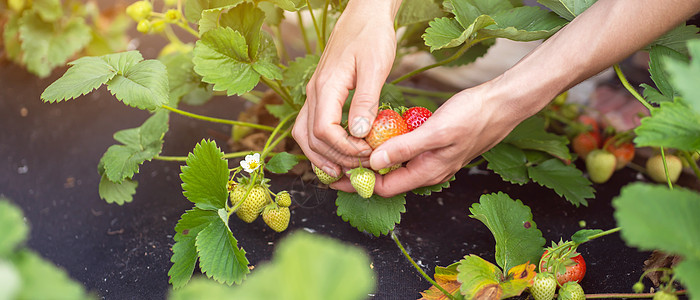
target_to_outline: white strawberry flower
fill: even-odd
[[[246,172],[251,173],[258,169],[260,166],[260,155],[259,153],[255,153],[251,155],[246,155],[245,160],[241,161],[240,164]]]

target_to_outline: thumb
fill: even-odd
[[[430,135],[428,131],[419,127],[413,131],[402,135],[391,138],[375,149],[370,156],[370,165],[373,170],[378,170],[398,164],[412,159],[422,153],[436,148],[435,144],[430,143],[426,140]]]

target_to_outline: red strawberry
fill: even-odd
[[[402,113],[402,117],[408,125],[408,132],[412,131],[420,126],[432,115],[431,111],[424,107],[416,106],[409,109]]]
[[[572,147],[575,153],[577,153],[581,158],[585,159],[590,152],[600,147],[601,139],[600,134],[596,131],[592,131],[590,132],[585,132],[581,133],[574,137],[572,141]]]
[[[578,118],[578,122],[585,125],[590,126],[590,130],[587,131],[599,132],[600,131],[598,123],[596,119],[588,115],[580,115]]]
[[[391,138],[408,132],[408,126],[402,117],[396,111],[389,109],[384,109],[379,112],[371,127],[369,134],[365,137],[365,141],[374,149],[376,148],[387,140]]]
[[[560,285],[570,281],[579,282],[585,277],[586,265],[582,256],[575,251],[566,257],[558,258],[560,257],[551,257],[549,250],[545,250],[540,261],[540,272],[554,272],[556,268],[557,270],[556,278]]]
[[[615,137],[608,137],[604,143],[604,149],[613,154],[616,158],[616,170],[622,169],[625,166],[630,162],[631,162],[635,155],[635,147],[633,143],[627,142],[618,141],[613,138]]]

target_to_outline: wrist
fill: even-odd
[[[352,11],[363,14],[363,15],[373,17],[387,17],[393,22],[394,19],[401,5],[402,0],[350,0],[345,10],[346,11]]]

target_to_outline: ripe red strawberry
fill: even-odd
[[[589,133],[590,131],[599,133],[600,131],[599,124],[598,126],[598,121],[594,118],[588,115],[580,115],[578,118],[578,122],[585,125],[590,126]]]
[[[550,252],[552,248],[548,248],[543,254],[540,261],[540,272],[554,272],[558,269],[556,276],[557,280],[560,285],[569,282],[580,282],[585,275],[586,269],[586,265],[582,256],[575,251],[570,254],[566,257],[551,257]]]
[[[376,179],[375,175],[373,171],[361,166],[346,172],[350,176],[350,180],[352,185],[360,196],[364,198],[369,198],[372,196]]]
[[[369,134],[365,137],[365,141],[374,149],[376,148],[387,140],[391,138],[408,132],[408,126],[403,118],[396,111],[389,109],[382,109],[378,114],[372,125]]]
[[[236,212],[238,217],[245,222],[250,223],[254,221],[258,216],[267,203],[267,199],[266,195],[267,191],[261,185],[257,185],[252,188],[248,196],[239,207]],[[246,188],[241,188],[243,191],[241,197],[245,196]]]
[[[627,142],[616,141],[613,137],[608,137],[603,144],[603,148],[614,155],[616,158],[616,170],[622,169],[625,166],[630,162],[631,162],[635,155],[635,147],[633,143]]]
[[[574,137],[572,141],[572,147],[575,153],[577,153],[581,158],[585,159],[591,151],[595,150],[599,148],[601,143],[601,138],[599,133],[595,131],[585,132],[581,133]]]
[[[648,159],[646,163],[646,169],[649,176],[653,180],[660,183],[664,183],[667,182],[663,164],[662,155],[658,154]],[[672,183],[676,182],[680,176],[682,169],[682,164],[680,160],[677,156],[673,155],[665,155],[668,169],[668,174],[670,179]]]
[[[551,273],[539,273],[534,277],[532,286],[529,288],[531,294],[535,300],[549,300],[553,299],[556,291],[557,285],[557,281]]]
[[[431,111],[424,107],[416,106],[409,109],[402,113],[402,117],[407,124],[409,133],[420,126],[432,115]]]
[[[567,282],[560,288],[557,300],[586,300],[585,294],[582,288],[578,283],[574,282]]]
[[[291,214],[288,207],[282,207],[275,204],[271,204],[266,206],[262,213],[263,220],[270,228],[277,232],[281,232],[287,229],[290,219]]]
[[[589,153],[585,160],[587,170],[591,181],[597,183],[604,183],[608,181],[614,172],[616,167],[616,157],[611,153],[605,150],[596,149]]]
[[[322,183],[327,185],[337,181],[338,180],[342,177],[342,173],[341,175],[337,177],[333,177],[329,175],[325,172],[319,168],[315,166],[313,166],[314,173],[318,176],[317,177]]]

